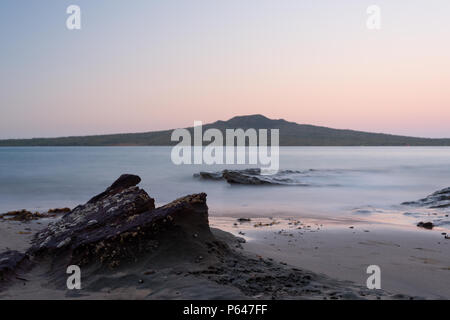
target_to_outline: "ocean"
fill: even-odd
[[[201,171],[215,172],[224,169],[240,169],[254,167],[247,165],[174,165],[170,159],[171,147],[0,147],[0,212],[21,209],[45,211],[50,208],[63,207],[72,207],[85,202],[95,195],[101,192],[123,173],[138,174],[142,179],[141,186],[156,200],[157,205],[162,205],[184,195],[201,192],[208,193],[208,204],[211,216],[287,216],[348,217],[376,217],[377,221],[389,220],[397,223],[411,224],[428,217],[444,228],[449,228],[449,219],[444,218],[447,209],[426,209],[402,206],[402,202],[420,199],[436,191],[450,186],[450,147],[280,147],[280,170],[288,170],[289,180],[299,182],[295,185],[231,185],[224,181],[203,180],[193,175]]]

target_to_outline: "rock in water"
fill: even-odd
[[[432,208],[446,208],[450,207],[450,187],[443,189],[436,192],[424,198],[417,201],[407,202],[401,203],[404,205],[409,205],[422,206]]]
[[[259,185],[266,184],[273,184],[273,183],[264,179],[260,176],[260,170],[257,169],[251,172],[249,168],[246,170],[240,170],[242,171],[234,170],[223,170],[223,177],[228,183],[233,184]]]
[[[281,170],[275,173],[268,175],[262,174],[261,169],[257,168],[248,168],[250,169],[234,170],[230,170],[226,169],[218,172],[201,172],[193,175],[194,177],[203,179],[204,180],[212,180],[216,181],[223,180],[231,184],[254,185],[277,185],[300,186],[306,186],[306,184],[301,181],[302,178],[307,172],[288,170]]]
[[[207,180],[223,180],[222,172],[199,172],[198,174],[194,174],[194,177],[198,177]]]

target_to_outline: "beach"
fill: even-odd
[[[209,222],[216,234],[247,257],[258,260],[262,258],[268,261],[279,263],[286,268],[296,268],[324,276],[328,280],[321,280],[330,283],[335,280],[341,281],[350,287],[357,286],[364,288],[368,277],[366,270],[369,265],[378,265],[381,269],[381,288],[397,299],[450,299],[450,293],[450,240],[446,239],[439,230],[423,230],[416,227],[408,228],[379,223],[370,223],[361,220],[317,219],[294,217],[238,219],[227,217],[212,217]],[[11,287],[0,293],[0,298],[7,299],[154,299],[237,299],[250,297],[241,291],[204,280],[200,281],[194,277],[186,277],[186,271],[196,271],[198,266],[191,263],[183,263],[152,272],[152,276],[159,275],[145,286],[138,283],[142,276],[140,267],[132,267],[112,277],[116,277],[115,287],[106,289],[99,285],[99,290],[82,291],[78,293],[57,289],[42,278],[43,268],[38,267],[26,276],[27,282],[18,281]],[[8,221],[0,221],[0,253],[6,249],[24,251],[31,245],[30,241],[34,233],[44,228],[51,222],[60,218],[47,218],[28,222]],[[323,292],[315,295],[306,295],[302,298],[324,299],[328,296]],[[352,294],[347,298],[366,298],[366,294],[356,296]],[[346,291],[335,289],[336,293],[341,293]]]

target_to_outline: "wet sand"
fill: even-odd
[[[0,218],[0,252],[11,250],[16,250],[21,252],[25,252],[31,245],[30,242],[34,234],[48,225],[52,221],[54,221],[54,218],[43,218],[45,219],[34,220],[26,222],[5,220]]]
[[[326,220],[290,218],[270,219],[264,218],[254,219],[250,222],[238,223],[232,218],[216,218],[211,221],[212,226],[221,228],[245,239],[244,250],[251,253],[287,263],[289,265],[323,274],[339,280],[348,280],[365,287],[368,276],[366,272],[368,265],[378,265],[381,269],[381,288],[394,294],[404,294],[434,299],[450,299],[450,240],[445,238],[442,230],[437,229],[430,231],[421,228],[368,222],[333,219]],[[276,222],[271,226],[263,225]]]

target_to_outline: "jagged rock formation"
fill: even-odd
[[[92,263],[106,264],[110,267],[115,267],[125,262],[135,261],[141,256],[157,250],[164,240],[183,236],[191,239],[196,235],[211,236],[209,229],[206,200],[206,194],[202,193],[183,197],[159,208],[155,208],[153,199],[143,190],[135,185],[141,181],[139,177],[131,175],[123,175],[104,192],[94,197],[84,205],[78,206],[59,220],[37,234],[34,240],[34,244],[27,254],[37,257],[65,255],[72,264],[84,265]]]

